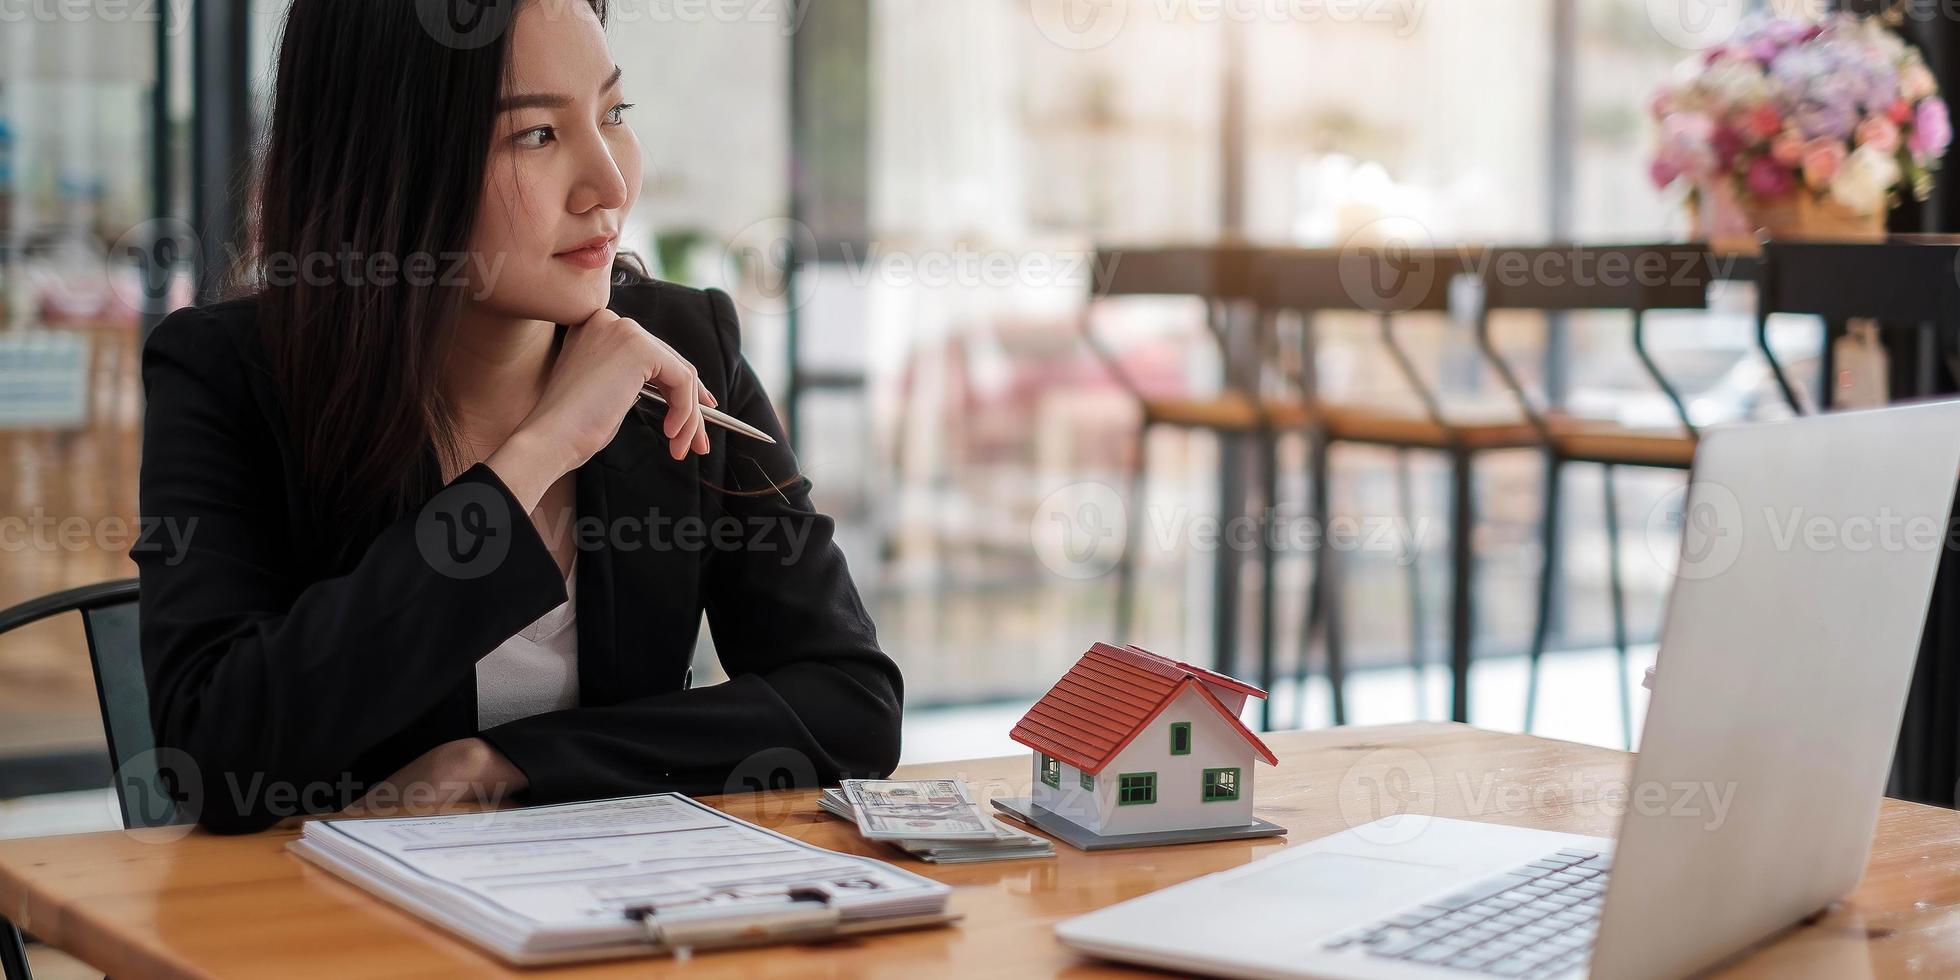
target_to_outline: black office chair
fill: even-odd
[[[0,611],[0,635],[56,615],[75,611],[81,614],[96,685],[120,812],[126,830],[180,824],[175,773],[157,768],[144,671],[140,651],[137,614],[138,580],[126,579],[81,587],[46,596]],[[0,917],[0,962],[6,980],[29,980],[23,936],[12,923]]]
[[[1557,561],[1562,470],[1572,462],[1601,465],[1613,634],[1619,672],[1623,739],[1631,746],[1631,699],[1624,587],[1621,577],[1615,467],[1632,466],[1688,471],[1699,436],[1683,399],[1646,349],[1646,314],[1656,310],[1706,310],[1709,283],[1722,277],[1722,258],[1696,245],[1632,245],[1628,246],[1563,246],[1491,249],[1486,256],[1478,335],[1506,384],[1538,429],[1546,454],[1541,535],[1545,550],[1540,572],[1537,615],[1530,651],[1524,726],[1528,732],[1534,725],[1541,664],[1548,638]],[[1529,311],[1551,314],[1586,311],[1625,311],[1631,315],[1632,346],[1647,374],[1675,411],[1675,425],[1667,428],[1632,427],[1609,420],[1582,418],[1536,404],[1490,338],[1490,313],[1497,311]],[[1548,257],[1561,263],[1559,275],[1540,277]]]
[[[1451,286],[1475,252],[1470,250],[1420,250],[1388,248],[1274,249],[1262,255],[1258,279],[1262,313],[1298,318],[1301,371],[1297,379],[1314,438],[1311,467],[1311,505],[1319,519],[1328,519],[1331,448],[1340,444],[1375,446],[1395,450],[1397,494],[1406,521],[1413,501],[1407,453],[1422,450],[1446,456],[1452,465],[1451,525],[1453,568],[1450,663],[1453,680],[1452,718],[1467,721],[1467,679],[1473,624],[1474,562],[1470,536],[1475,512],[1471,478],[1476,456],[1486,451],[1537,447],[1534,429],[1519,415],[1496,419],[1467,418],[1445,405],[1441,394],[1419,371],[1397,328],[1398,317],[1413,315],[1447,323]],[[1325,312],[1361,312],[1375,317],[1381,342],[1415,402],[1407,407],[1378,407],[1326,400],[1317,391],[1316,317]],[[1324,546],[1315,552],[1315,579],[1302,636],[1303,651],[1318,626],[1323,631],[1336,725],[1345,723],[1338,553]],[[1418,676],[1426,663],[1419,569],[1412,554],[1404,556],[1411,617],[1411,662]],[[1418,684],[1418,712],[1423,696]]]

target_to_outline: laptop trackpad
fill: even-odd
[[[1277,900],[1289,900],[1294,903],[1315,898],[1338,898],[1348,903],[1393,900],[1405,896],[1411,899],[1432,892],[1463,874],[1456,868],[1320,851],[1225,881],[1222,887],[1257,892]]]

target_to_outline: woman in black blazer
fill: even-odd
[[[197,820],[216,831],[249,832],[295,813],[504,796],[537,802],[662,791],[709,793],[884,775],[896,762],[902,686],[789,451],[704,425],[696,404],[714,405],[782,439],[765,392],[741,355],[736,311],[726,294],[649,280],[614,258],[615,239],[640,183],[640,159],[603,34],[603,0],[484,2],[460,23],[451,4],[381,0],[297,0],[288,13],[244,297],[168,316],[145,346],[146,419],[141,512],[181,533],[183,547],[139,548],[142,640],[156,737]],[[553,613],[575,615],[575,650],[526,647],[525,657],[575,672],[551,691],[489,668],[522,631]],[[689,667],[704,610],[729,681],[690,689]],[[483,726],[485,685],[502,691],[504,720]],[[638,398],[647,382],[667,396],[671,411]]]

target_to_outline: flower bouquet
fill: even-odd
[[[1683,67],[1684,80],[1660,89],[1650,105],[1660,136],[1649,174],[1657,187],[1686,184],[1698,235],[1710,239],[1753,239],[1760,230],[1774,237],[1870,238],[1884,235],[1885,216],[1903,190],[1924,201],[1952,135],[1947,107],[1921,55],[1877,19],[1838,13],[1816,23],[1760,15],[1745,22],[1734,36]]]

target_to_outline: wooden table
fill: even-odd
[[[282,829],[255,836],[224,838],[195,833],[171,841],[123,832],[0,842],[0,914],[112,976],[539,976],[543,971],[508,971],[472,947],[383,904],[284,851],[296,830]],[[939,868],[859,840],[852,828],[820,812],[812,790],[709,799],[729,813],[828,848],[875,855],[957,886],[952,906],[966,917],[951,927],[829,944],[703,954],[686,963],[640,959],[562,970],[580,976],[638,976],[662,970],[717,977],[908,975],[1084,975],[1121,972],[1058,946],[1051,927],[1062,919],[1275,852],[1284,838],[1089,854],[1062,847],[1057,858]],[[1623,782],[1630,757],[1618,751],[1440,723],[1275,734],[1268,739],[1282,763],[1257,773],[1258,814],[1288,826],[1294,841],[1307,841],[1392,812],[1423,812],[1597,835],[1614,833],[1616,786]],[[1883,810],[1867,878],[1848,902],[1739,961],[1732,975],[1849,977],[1960,974],[1960,813],[1889,800]],[[957,776],[991,796],[1027,793],[1031,766],[1020,757],[907,767],[900,776]]]

